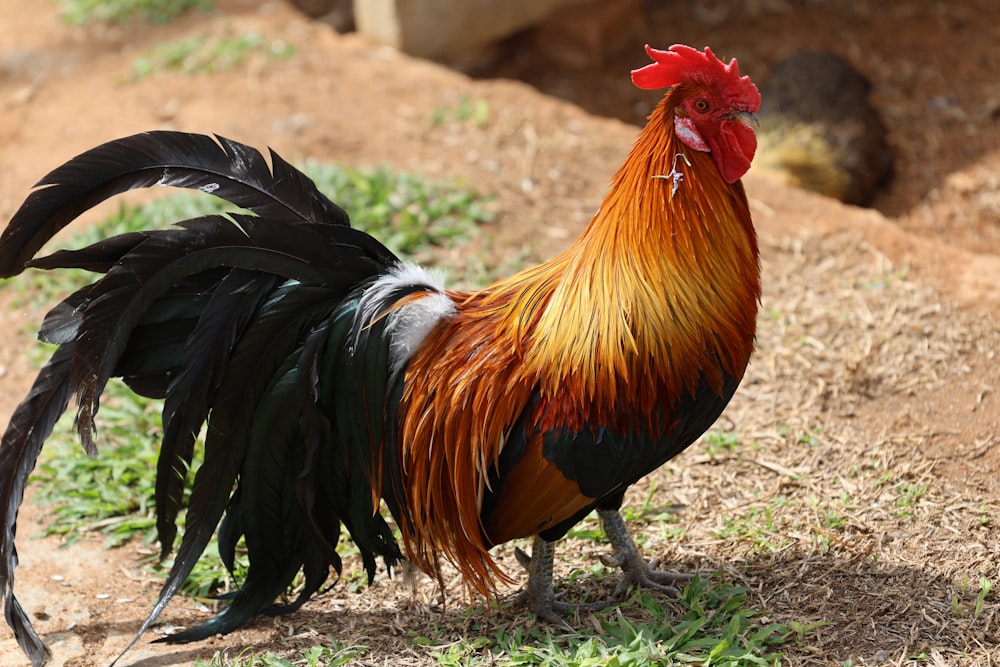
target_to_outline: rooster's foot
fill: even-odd
[[[681,587],[693,579],[694,575],[665,570],[657,570],[658,560],[646,561],[640,557],[632,558],[621,552],[616,552],[610,555],[601,556],[600,561],[609,568],[621,567],[623,575],[614,592],[615,598],[622,598],[633,586],[653,590],[674,598],[679,597]]]
[[[519,549],[515,549],[515,556],[520,564],[527,570],[529,576],[526,589],[517,595],[514,599],[515,604],[524,604],[537,616],[544,621],[566,630],[573,630],[572,626],[563,615],[583,611],[593,611],[603,609],[612,602],[601,602],[572,604],[560,601],[553,590],[553,564],[554,544],[536,536],[531,556]]]
[[[636,586],[660,592],[670,597],[677,598],[680,594],[679,588],[693,579],[695,575],[656,569],[657,561],[646,561],[640,554],[618,510],[600,510],[599,515],[606,535],[614,548],[613,554],[601,557],[602,563],[611,568],[621,568],[624,575],[613,593],[617,599],[623,597],[631,587]]]

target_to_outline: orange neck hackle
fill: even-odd
[[[637,382],[641,376],[660,375],[665,388],[673,397],[689,387],[713,353],[728,362],[726,370],[738,378],[750,350],[747,332],[753,332],[760,289],[756,240],[741,184],[728,185],[719,175],[709,154],[684,147],[672,130],[673,95],[669,93],[654,111],[629,156],[612,181],[610,191],[587,229],[570,249],[551,263],[557,271],[546,307],[534,325],[525,362],[544,378],[542,389],[555,392],[571,380],[588,400],[609,405],[619,401],[624,384]]]

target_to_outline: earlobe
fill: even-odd
[[[709,152],[710,148],[696,128],[691,118],[685,116],[675,115],[674,120],[675,132],[678,138],[686,145],[695,150],[705,152]]]

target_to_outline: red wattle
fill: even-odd
[[[733,183],[740,179],[747,171],[755,154],[757,142],[754,130],[741,123],[735,122],[724,122],[721,126],[718,134],[708,140],[714,160],[724,180],[729,183]]]

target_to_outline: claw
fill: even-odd
[[[656,591],[673,598],[681,596],[679,588],[693,579],[695,575],[657,569],[658,561],[646,561],[640,554],[619,512],[615,510],[599,510],[599,515],[606,534],[614,549],[612,554],[601,557],[601,562],[610,568],[621,568],[623,572],[622,578],[614,592],[614,596],[619,599],[625,595],[631,587],[636,586]]]
[[[623,565],[618,565],[623,571],[622,579],[616,587],[614,593],[617,598],[624,597],[633,586],[656,591],[673,598],[679,598],[682,586],[692,580],[695,575],[655,569],[658,563],[654,561],[647,561],[640,558],[629,561],[620,558],[614,560],[625,561]]]

